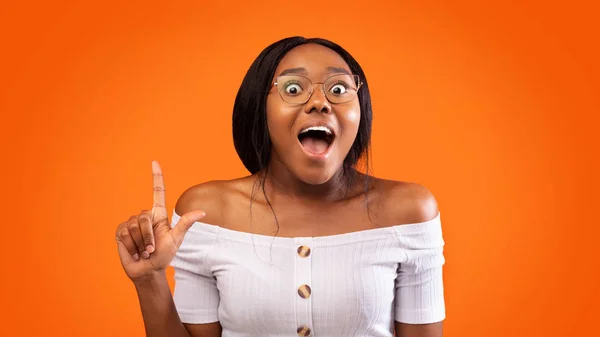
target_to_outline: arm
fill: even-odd
[[[440,227],[433,231],[414,233],[402,233],[402,240],[408,251],[409,259],[400,268],[400,273],[397,279],[397,289],[399,298],[405,299],[397,308],[397,312],[403,310],[402,314],[396,316],[395,327],[397,337],[443,337],[443,321],[445,314],[443,293],[442,266],[445,261],[442,254],[444,243]],[[435,218],[439,212],[435,198],[427,189],[421,186],[414,185],[409,198],[415,205],[408,214],[411,214],[411,222],[416,223],[429,221]],[[405,322],[399,322],[400,318]]]
[[[399,337],[442,337],[443,335],[442,322],[427,324],[406,324],[398,322],[395,322],[396,336]]]
[[[135,283],[145,327],[146,337],[221,337],[221,327],[219,322],[204,324],[188,324],[184,325],[181,321],[176,310],[170,289],[165,274],[161,273],[152,278],[141,281]]]
[[[147,337],[216,337],[221,335],[216,312],[218,303],[218,291],[215,285],[204,280],[212,278],[197,274],[202,272],[202,261],[195,258],[214,238],[195,237],[187,240],[183,239],[194,223],[205,216],[205,211],[193,210],[182,215],[174,224],[170,224],[166,206],[163,176],[159,163],[154,161],[152,167],[154,186],[154,203],[151,211],[146,210],[132,216],[117,227],[116,239],[119,256],[124,270],[135,286],[140,304]],[[177,270],[183,273],[188,272],[188,277],[179,277],[181,283],[174,295],[200,289],[200,283],[205,282],[204,291],[195,293],[194,301],[181,304],[181,309],[175,306],[177,299],[171,293],[166,276],[166,269],[173,262],[177,264],[175,278],[178,278]],[[208,323],[189,326],[182,324],[182,310],[187,315],[183,320],[189,319],[199,323]],[[197,314],[198,308],[206,309],[207,305],[210,312],[210,316]],[[181,244],[190,240],[193,244]]]

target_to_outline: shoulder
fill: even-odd
[[[226,206],[233,204],[234,199],[238,198],[244,194],[245,178],[233,180],[220,180],[210,181],[192,186],[183,192],[179,197],[175,206],[175,211],[178,215],[182,215],[188,212],[196,210],[203,210],[206,214],[205,219],[219,219],[222,214],[226,209]]]
[[[375,188],[380,196],[379,209],[382,218],[386,220],[382,222],[392,225],[408,224],[419,223],[429,221],[437,217],[439,212],[437,201],[432,192],[424,186],[417,183],[389,180],[377,179],[375,183]]]
[[[217,199],[220,194],[219,191],[223,189],[225,182],[223,181],[210,181],[192,186],[185,190],[178,198],[175,208],[175,212],[180,215],[182,215],[188,212],[203,208],[210,204],[218,203]]]

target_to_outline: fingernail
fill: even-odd
[[[138,254],[134,254],[133,257],[134,260],[137,261],[139,260],[139,255]]]
[[[141,254],[143,258],[147,258],[145,259],[149,258],[149,253],[147,251],[143,251]]]
[[[154,252],[154,250],[155,250],[153,245],[147,245],[146,249],[149,254],[150,252],[150,254]]]

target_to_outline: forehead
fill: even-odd
[[[327,47],[312,43],[299,46],[292,49],[282,58],[275,72],[275,76],[279,75],[283,72],[288,72],[290,71],[311,76],[320,77],[332,73],[338,73],[342,70],[350,74],[351,72],[350,68],[340,55]]]

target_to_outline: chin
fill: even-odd
[[[320,168],[315,167],[311,168],[306,168],[300,172],[296,172],[297,178],[307,184],[312,185],[319,185],[324,184],[331,180],[335,174],[336,170],[329,170],[325,168],[320,167]]]

